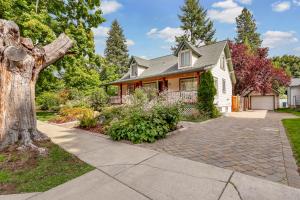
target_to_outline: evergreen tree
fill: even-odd
[[[198,90],[198,108],[201,113],[204,114],[208,115],[210,117],[217,117],[218,113],[217,109],[214,104],[214,98],[217,92],[216,87],[215,89],[214,79],[210,70],[205,72],[201,74],[200,82]]]
[[[237,32],[237,36],[235,39],[236,43],[243,43],[249,45],[250,45],[251,49],[255,49],[254,50],[260,47],[262,42],[260,38],[260,34],[258,33],[257,32],[257,28],[255,20],[253,16],[249,10],[245,8],[242,11],[242,12],[236,19]]]
[[[196,46],[199,46],[201,42],[202,43],[209,44],[215,42],[214,36],[215,34],[215,30],[213,26],[213,22],[207,17],[207,12],[204,8],[200,6],[199,1],[200,0],[185,0],[185,3],[183,7],[181,7],[182,15],[178,16],[182,24],[180,27],[184,32],[184,34],[185,35],[176,37],[176,42],[178,46],[180,42],[181,42],[185,40]],[[175,49],[177,48],[173,48],[173,50]]]
[[[129,59],[128,50],[125,37],[123,33],[123,31],[117,20],[114,20],[111,26],[111,28],[108,34],[108,38],[106,42],[105,56],[109,64],[117,66],[118,70],[117,69],[118,74],[123,74],[128,71],[128,65]]]

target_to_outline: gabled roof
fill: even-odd
[[[140,66],[146,67],[146,68],[150,67],[150,61],[136,56],[132,56],[131,61],[130,59],[130,63],[131,65],[132,61],[134,61]]]
[[[290,86],[292,87],[296,86],[300,86],[300,78],[293,78],[292,77]]]
[[[146,67],[146,68],[138,77],[130,78],[130,72],[128,72],[120,79],[112,83],[120,83],[130,81],[138,80],[142,80],[146,78],[160,77],[175,74],[185,73],[189,72],[193,72],[210,69],[212,67],[217,64],[221,55],[224,50],[227,58],[231,58],[230,53],[229,47],[227,41],[221,41],[216,43],[199,47],[199,48],[193,46],[193,49],[198,52],[198,55],[201,55],[195,63],[193,67],[185,68],[178,68],[178,57],[173,54],[169,55],[148,60],[134,56],[133,59],[140,65]],[[227,59],[231,78],[232,82],[235,83],[235,77],[232,64],[231,59]]]
[[[186,46],[193,51],[196,55],[201,56],[201,53],[198,51],[199,49],[193,45],[186,41],[181,42],[180,44],[174,53],[174,55],[178,57],[178,53],[179,53],[183,46]]]

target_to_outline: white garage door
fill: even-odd
[[[252,96],[251,99],[251,107],[254,111],[256,109],[259,110],[274,110],[274,96]]]

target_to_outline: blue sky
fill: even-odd
[[[134,55],[146,58],[151,58],[171,54],[170,47],[174,45],[174,36],[182,33],[179,27],[180,22],[177,16],[180,12],[180,8],[183,4],[185,0],[104,0],[101,7],[104,13],[105,22],[96,29],[94,29],[96,46],[96,52],[103,55],[107,33],[113,20],[117,19],[124,30],[124,34],[128,40],[129,51],[130,55]],[[243,7],[247,7],[254,15],[257,22],[258,30],[263,40],[263,45],[270,48],[270,56],[289,54],[300,55],[300,0],[218,0],[200,0],[201,5],[208,11],[208,14],[213,21],[216,29],[216,36],[217,40],[222,40],[235,37],[235,17],[240,14]]]

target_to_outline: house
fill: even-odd
[[[292,78],[289,86],[287,91],[288,101],[288,106],[291,107],[299,107],[300,105],[300,78]]]
[[[211,70],[217,90],[217,94],[215,97],[215,103],[221,112],[231,112],[232,96],[232,88],[236,81],[233,69],[229,47],[227,41],[222,41],[212,44],[199,47],[196,47],[187,42],[182,42],[174,54],[152,59],[144,59],[139,57],[133,56],[130,61],[129,71],[120,79],[110,84],[119,86],[119,96],[111,98],[113,103],[124,103],[126,99],[135,89],[140,87],[156,89],[159,93],[166,91],[168,95],[174,98],[179,98],[185,102],[190,103],[195,103],[197,100],[197,88],[201,77],[201,73],[207,70]]]

